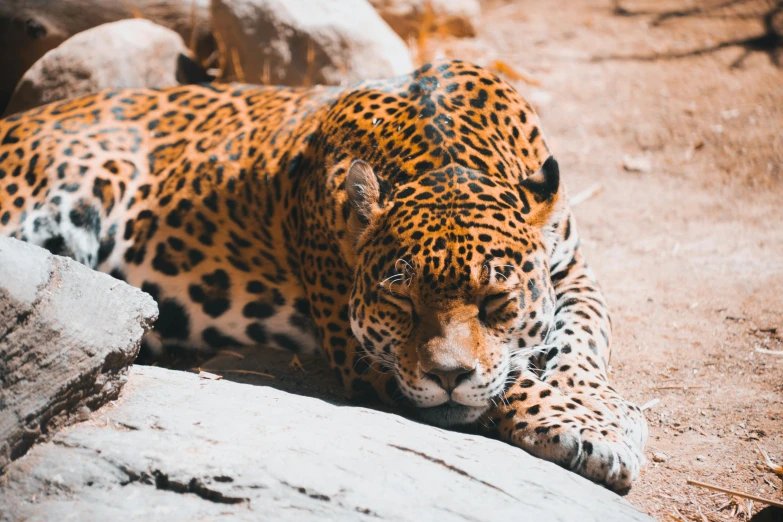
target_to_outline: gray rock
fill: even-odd
[[[401,75],[411,71],[413,66],[408,50],[404,43],[365,0],[330,0],[326,2],[314,2],[310,0],[214,0],[212,4],[212,23],[215,34],[226,60],[222,78],[254,83],[291,85],[295,86],[319,84],[335,85],[370,78],[378,78]]]
[[[105,274],[95,272],[69,259],[51,255],[43,249],[13,239],[0,237],[0,389],[0,473],[14,460],[23,455],[33,443],[51,436],[71,416],[84,417],[86,409],[93,410],[118,396],[120,388],[127,377],[127,369],[137,355],[141,338],[157,317],[157,307],[150,296]]]
[[[48,51],[55,48],[72,36],[99,25],[124,19],[141,17],[178,32],[201,63],[216,50],[209,22],[209,0],[1,0],[0,5],[0,49],[6,50],[0,54],[0,115],[4,112],[13,91],[25,72]]]
[[[0,519],[17,520],[59,521],[67,515],[75,520],[212,520],[220,516],[233,520],[421,520],[652,521],[620,497],[576,475],[501,442],[426,426],[395,415],[357,407],[341,406],[264,387],[200,378],[196,375],[151,367],[134,366],[119,400],[93,413],[89,421],[62,430],[51,442],[36,447],[11,466],[0,494]]]
[[[477,34],[476,26],[480,22],[481,8],[478,0],[368,0],[386,22],[401,36],[405,39],[418,36],[421,32],[445,34],[460,37],[471,37]]]
[[[107,89],[132,88],[165,88],[188,82],[186,70],[198,69],[189,58],[189,52],[183,40],[176,32],[142,19],[133,19],[104,24],[75,35],[56,48],[49,51],[24,74],[10,100],[6,112],[11,114],[56,101],[69,99]]]

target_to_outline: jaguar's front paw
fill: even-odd
[[[599,432],[593,428],[574,425],[556,423],[549,425],[540,424],[535,426],[529,425],[523,421],[517,423],[511,434],[511,441],[535,456],[554,462],[593,481],[619,492],[629,489],[633,481],[638,477],[640,469],[643,464],[643,456],[630,444],[617,434],[610,432]]]
[[[542,396],[547,395],[549,402],[531,404],[525,399],[528,395],[524,393],[509,397],[506,408],[496,412],[487,419],[488,423],[496,426],[502,438],[538,457],[556,463],[593,481],[619,492],[627,490],[638,476],[644,461],[642,448],[630,433],[604,425],[601,418],[574,400],[570,400],[553,391],[536,394]]]

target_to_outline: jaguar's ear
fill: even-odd
[[[370,222],[373,214],[379,210],[380,188],[379,181],[372,168],[369,164],[361,160],[355,160],[351,165],[345,179],[345,186],[348,197],[348,201],[355,212],[362,228],[367,226]]]
[[[559,189],[560,181],[558,162],[551,155],[537,172],[523,181],[522,185],[534,195],[536,202],[541,203],[552,199],[557,193]]]

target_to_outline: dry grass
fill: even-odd
[[[234,71],[239,82],[245,83],[245,75],[240,58],[238,52],[236,48],[232,48],[230,51],[231,62],[233,66]]]
[[[192,54],[196,57],[197,33],[197,5],[195,0],[191,0],[190,25],[191,28],[189,41],[188,43],[188,47]]]
[[[216,380],[222,379],[222,375],[216,372],[225,373],[232,373],[258,376],[276,380],[275,376],[267,373],[243,369],[210,369],[197,367],[190,369],[202,376],[206,374],[205,378]]]
[[[440,23],[431,2],[429,0],[424,3],[424,8],[418,34],[409,38],[407,42],[412,60],[415,66],[418,67],[443,56],[449,56],[450,54],[447,44],[448,31],[446,26]]]
[[[537,86],[541,85],[540,81],[527,74],[520,72],[502,60],[494,60],[489,64],[488,68],[494,72],[503,76],[512,81],[522,81],[530,85]]]
[[[195,0],[191,0],[189,27],[189,35],[187,43],[187,47],[190,52],[192,58],[197,61],[202,68],[209,73],[216,61],[219,60],[219,53],[213,53],[213,55],[204,58],[199,61],[198,50],[198,22],[197,18],[198,10],[198,6]],[[131,15],[135,19],[145,19],[155,22],[151,18],[147,17],[144,13],[138,6],[129,4],[121,0],[121,4]],[[213,33],[213,36],[217,43],[217,35]],[[213,73],[212,77],[217,77]],[[220,71],[224,70],[220,67]]]

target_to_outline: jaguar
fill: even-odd
[[[158,302],[161,317],[145,342],[158,352],[177,346],[207,352],[235,346],[265,346],[302,353],[322,352],[351,397],[372,397],[416,411],[424,421],[441,426],[472,426],[617,491],[627,491],[643,465],[647,425],[641,410],[616,392],[607,376],[612,329],[606,302],[585,259],[558,165],[546,143],[537,115],[511,85],[483,68],[460,61],[431,63],[402,78],[367,81],[348,87],[295,88],[233,84],[201,84],[162,89],[112,90],[55,103],[10,116],[0,122],[0,233],[41,246],[141,288]]]

